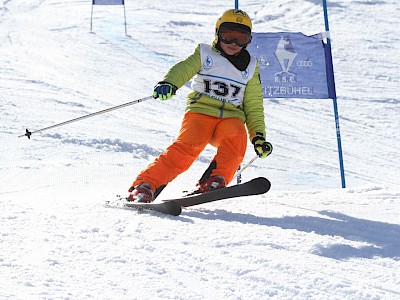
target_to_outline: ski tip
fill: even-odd
[[[260,190],[261,192],[262,190],[264,194],[265,193],[269,191],[271,187],[271,183],[267,178],[263,177],[259,177],[252,180],[251,181],[255,182]]]
[[[171,201],[168,202],[157,203],[153,203],[155,202],[150,203],[130,202],[124,203],[124,206],[138,209],[139,210],[148,210],[174,216],[178,216],[182,213],[182,209],[181,205],[175,202]]]
[[[172,201],[170,203],[171,211],[171,215],[175,216],[179,216],[180,215],[182,211],[182,207],[179,203]]]

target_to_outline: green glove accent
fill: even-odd
[[[160,82],[155,86],[153,94],[153,98],[158,98],[161,100],[166,100],[171,99],[176,92],[177,88],[173,85],[166,82]]]
[[[252,142],[254,146],[254,149],[256,153],[259,157],[264,159],[265,158],[270,155],[273,149],[272,144],[266,141],[264,137],[260,134],[259,133],[253,138]]]

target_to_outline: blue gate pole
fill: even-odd
[[[337,99],[336,94],[333,98],[334,113],[336,125],[336,130],[338,149],[339,159],[341,178],[342,188],[346,188],[345,177],[343,159],[341,140],[339,121],[338,108],[337,103]],[[325,25],[325,29],[328,33],[329,31],[329,24],[328,19],[327,4],[326,0],[322,0],[323,4],[324,15]],[[328,35],[327,42],[329,46],[330,44],[330,39]],[[332,68],[332,73],[333,71],[333,66]]]
[[[239,175],[237,177],[237,184],[239,184],[243,181],[242,180],[240,172]],[[235,0],[235,9],[238,9],[239,3],[238,4],[239,0]],[[241,165],[239,165],[237,170],[239,173],[241,169]]]

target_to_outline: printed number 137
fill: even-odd
[[[233,84],[228,85],[224,82],[218,81],[213,81],[205,79],[204,80],[205,88],[205,92],[208,93],[212,92],[218,96],[228,96],[230,87],[233,88],[232,97],[235,97],[240,91],[240,87]]]

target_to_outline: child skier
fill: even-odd
[[[130,194],[129,200],[139,202],[152,202],[165,186],[177,176],[188,169],[208,143],[218,148],[217,152],[210,165],[197,184],[197,192],[202,193],[224,187],[231,181],[237,169],[244,157],[247,145],[247,134],[244,124],[246,125],[250,140],[254,146],[255,152],[262,158],[268,157],[272,150],[272,145],[265,140],[265,126],[263,106],[263,95],[261,83],[259,77],[259,68],[256,59],[250,56],[246,48],[251,41],[252,22],[248,15],[241,10],[230,9],[224,12],[217,21],[215,31],[215,39],[212,45],[199,44],[192,55],[172,67],[165,76],[163,80],[156,85],[154,89],[153,97],[162,100],[168,100],[175,94],[177,90],[193,77],[191,87],[193,91],[188,94],[186,111],[178,137],[172,145],[152,163],[138,175],[129,190]]]

